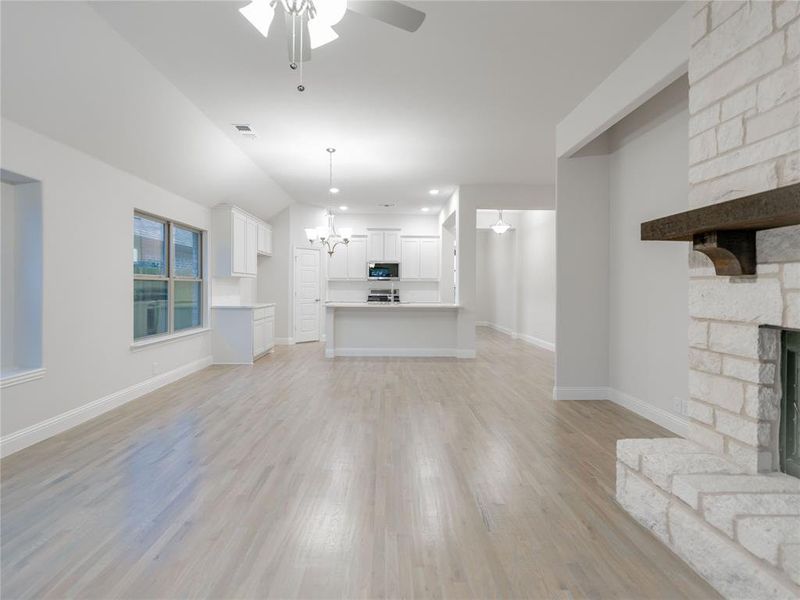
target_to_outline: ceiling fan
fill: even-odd
[[[412,33],[417,30],[425,19],[425,13],[393,0],[252,0],[249,4],[239,9],[240,13],[266,38],[269,33],[277,10],[283,13],[288,41],[290,68],[294,70],[300,69],[300,83],[296,88],[301,92],[305,90],[302,80],[302,63],[311,59],[311,51],[339,38],[333,27],[340,22],[348,10],[380,21]]]

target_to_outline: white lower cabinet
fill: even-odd
[[[274,348],[274,313],[275,309],[273,304],[261,304],[252,306],[212,306],[212,350],[215,364],[252,364],[254,360],[268,352]]]

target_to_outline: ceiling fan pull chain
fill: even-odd
[[[305,91],[305,87],[303,83],[303,65],[304,59],[303,55],[304,47],[304,33],[305,27],[304,18],[304,14],[299,14],[300,22],[300,61],[299,65],[300,77],[300,83],[297,87],[297,91],[301,92]]]
[[[293,71],[297,69],[296,56],[296,15],[292,15],[292,29],[291,36],[292,34],[291,53],[291,58],[290,67]]]

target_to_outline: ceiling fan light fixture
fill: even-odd
[[[268,37],[270,26],[273,20],[275,9],[271,4],[270,0],[253,0],[247,5],[238,10],[264,37]]]

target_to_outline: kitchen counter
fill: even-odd
[[[377,309],[381,308],[402,309],[458,309],[461,305],[432,302],[397,302],[393,303],[387,302],[326,302],[326,307],[333,308],[362,308]]]
[[[432,302],[381,303],[377,302],[326,302],[326,357],[474,357],[474,352],[460,352],[458,348],[460,305]]]
[[[269,307],[273,307],[277,304],[273,303],[255,303],[251,304],[212,304],[211,309],[252,309]]]

